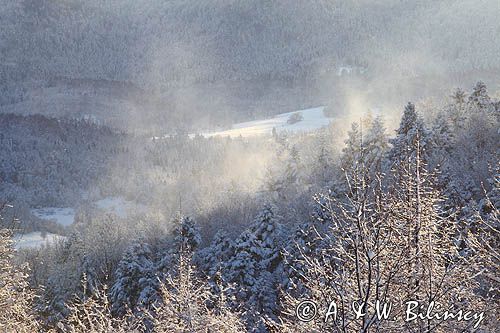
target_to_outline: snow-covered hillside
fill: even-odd
[[[298,132],[305,132],[314,130],[328,125],[332,119],[325,116],[323,112],[324,106],[319,107],[279,114],[272,118],[239,123],[233,125],[232,129],[215,132],[203,133],[202,135],[206,137],[219,136],[224,136],[237,137],[241,135],[243,137],[272,134],[273,128],[275,128],[277,132],[283,131]],[[300,114],[302,119],[299,121],[292,123],[289,121],[294,114]]]

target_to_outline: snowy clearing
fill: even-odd
[[[121,197],[107,197],[94,202],[98,209],[106,213],[111,213],[120,218],[125,218],[130,215],[131,212],[145,212],[146,208],[143,206],[127,200]],[[33,209],[30,211],[37,217],[44,220],[53,221],[63,226],[69,226],[74,223],[75,217],[75,210],[72,208],[47,207],[43,208]]]
[[[220,136],[238,137],[239,136],[245,137],[271,134],[274,127],[279,132],[283,131],[300,132],[305,132],[310,131],[329,125],[332,119],[325,116],[323,112],[324,106],[312,108],[280,114],[268,119],[245,122],[234,124],[231,129],[217,132],[204,133],[200,134],[205,137]],[[289,118],[296,113],[302,114],[302,120],[292,124],[288,123]]]
[[[120,218],[125,218],[133,212],[146,212],[146,207],[127,200],[121,197],[108,197],[94,202],[98,209],[106,213],[111,213]],[[66,237],[56,234],[46,233],[44,238],[41,232],[37,231],[24,234],[15,234],[14,239],[15,249],[28,248],[32,248],[39,247],[53,243],[57,240],[62,240]],[[44,220],[53,221],[63,226],[69,226],[74,223],[75,217],[75,210],[72,208],[47,207],[43,208],[32,209],[31,212],[37,217]]]

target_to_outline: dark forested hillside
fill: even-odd
[[[469,1],[296,1],[292,2],[219,0],[215,1],[103,1],[4,0],[0,7],[2,26],[0,34],[0,110],[11,112],[75,115],[93,114],[123,128],[152,127],[159,124],[165,129],[173,129],[172,124],[198,127],[225,126],[239,119],[249,119],[271,112],[313,105],[330,104],[340,113],[345,106],[342,102],[358,86],[347,80],[345,76],[372,83],[366,90],[373,90],[371,104],[383,104],[382,94],[389,98],[423,96],[406,81],[429,75],[434,76],[431,90],[447,91],[457,84],[463,85],[477,79],[476,74],[499,70],[498,45],[488,38],[500,32],[497,16],[500,11],[499,3],[493,0]],[[131,84],[144,90],[141,97],[124,88],[125,95],[117,96],[106,89],[75,89],[57,82],[61,78],[68,80],[90,80],[99,85]],[[396,91],[386,85],[388,79],[400,82]],[[495,81],[483,76],[487,84]]]
[[[24,75],[46,75],[126,81],[142,85],[183,81],[187,82],[235,78],[244,80],[262,76],[281,77],[295,76],[302,77],[313,70],[324,71],[343,65],[374,68],[374,64],[382,65],[380,58],[391,59],[408,52],[417,55],[425,50],[433,63],[446,70],[465,71],[472,69],[498,68],[498,45],[488,42],[487,36],[498,32],[497,14],[500,9],[495,1],[378,1],[333,2],[329,1],[298,1],[291,3],[264,1],[243,1],[221,0],[209,2],[195,1],[142,2],[138,1],[61,1],[5,0],[0,9],[2,20],[2,66],[23,69]],[[414,58],[415,63],[386,62],[385,66],[403,66],[409,71],[436,72],[428,63]],[[453,37],[457,35],[462,36],[457,42]]]
[[[109,129],[84,120],[69,120],[49,118],[40,115],[26,116],[21,116],[9,114],[0,114],[0,163],[1,196],[7,201],[21,201],[33,207],[47,205],[62,205],[75,204],[80,198],[82,192],[87,191],[92,184],[107,171],[107,165],[118,153],[124,136],[113,132]]]

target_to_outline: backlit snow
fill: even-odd
[[[225,136],[236,137],[240,136],[244,137],[262,135],[267,135],[272,133],[273,127],[278,132],[282,131],[301,132],[311,131],[328,125],[333,119],[325,116],[323,112],[324,108],[323,106],[319,107],[290,112],[276,115],[272,118],[239,123],[233,125],[231,129],[217,132],[203,133],[202,135],[206,137],[219,136]],[[291,115],[299,112],[302,115],[303,119],[297,123],[291,124],[287,122]]]

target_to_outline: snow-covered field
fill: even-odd
[[[59,224],[63,226],[67,226],[71,225],[74,221],[75,216],[75,212],[73,208],[65,208],[49,207],[45,207],[47,208],[33,209],[32,212],[35,216],[44,220],[49,220],[54,221]]]
[[[120,218],[125,218],[135,212],[141,213],[146,212],[146,207],[127,200],[121,197],[107,197],[95,202],[96,207],[102,212],[114,214]],[[69,226],[74,223],[75,215],[75,210],[72,208],[48,207],[44,208],[33,209],[32,214],[43,220],[53,221],[63,226]],[[48,233],[43,238],[41,232],[33,232],[25,234],[16,234],[14,237],[16,249],[32,247],[38,247],[49,244],[59,239],[64,239],[65,237],[60,235]]]
[[[121,218],[125,218],[132,212],[144,212],[146,208],[131,201],[126,200],[121,197],[106,197],[106,198],[96,201],[95,204],[98,209],[106,213],[111,213]],[[72,208],[46,207],[44,208],[32,209],[32,213],[39,218],[44,220],[53,221],[63,226],[68,226],[74,223],[75,215],[75,210]]]
[[[237,137],[241,135],[243,137],[263,135],[271,134],[274,127],[277,132],[285,131],[298,132],[305,132],[314,130],[328,125],[333,119],[325,116],[323,112],[324,108],[323,106],[319,107],[290,112],[276,115],[272,118],[239,123],[233,125],[231,129],[217,132],[203,133],[202,135],[206,137],[219,136],[224,136]],[[296,113],[301,114],[303,119],[300,121],[293,124],[289,124],[288,121],[291,115]]]
[[[14,242],[14,246],[16,249],[29,248],[40,247],[44,245],[48,245],[58,240],[62,240],[66,237],[55,234],[47,233],[44,238],[41,232],[32,232],[25,234],[17,234],[13,236]]]

